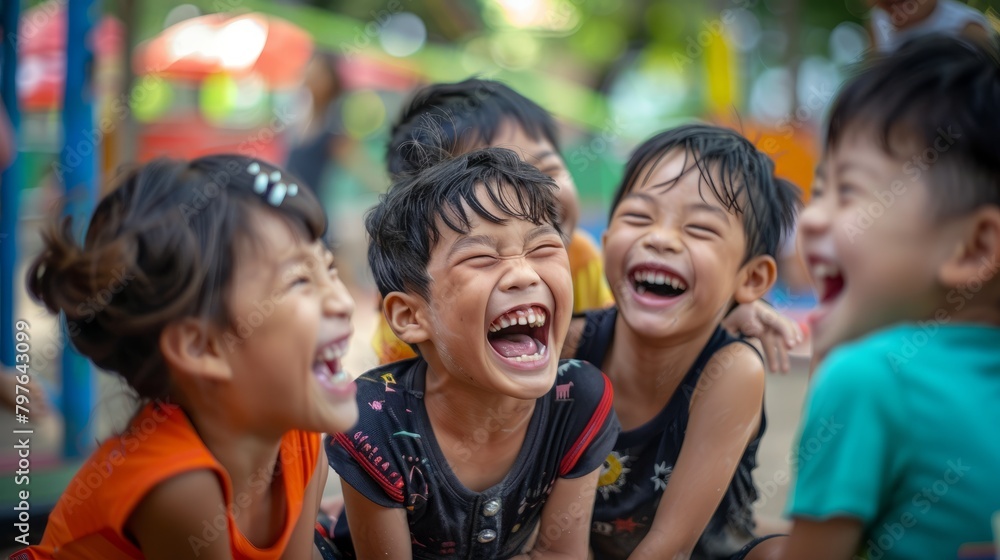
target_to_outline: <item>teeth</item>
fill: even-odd
[[[833,277],[839,275],[839,269],[835,265],[828,263],[819,263],[813,266],[813,272],[814,276],[822,278],[823,277]]]
[[[532,307],[527,310],[519,310],[504,315],[494,321],[489,327],[489,332],[496,332],[514,325],[526,325],[534,327],[540,327],[544,325],[546,320],[546,315],[544,310],[540,308]]]
[[[546,353],[546,347],[539,340],[538,344],[539,350],[534,354],[518,356],[511,359],[517,362],[530,362],[537,361],[545,357]]]
[[[339,343],[337,344],[332,344],[320,349],[317,353],[317,360],[329,362],[341,358],[346,352],[346,343]]]
[[[666,273],[647,270],[642,270],[633,272],[633,278],[636,283],[642,283],[656,285],[664,285],[669,286],[675,289],[686,290],[687,286],[681,279],[671,276]],[[644,292],[646,287],[641,287]]]

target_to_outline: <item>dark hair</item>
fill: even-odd
[[[684,173],[696,168],[700,176],[699,186],[707,184],[715,198],[729,211],[742,218],[747,241],[746,259],[761,255],[776,255],[783,236],[792,230],[799,203],[799,191],[791,182],[775,177],[773,161],[745,138],[733,130],[705,124],[689,124],[662,132],[647,140],[635,149],[627,164],[624,177],[613,199],[611,210],[611,217],[624,196],[648,180],[661,160],[674,150],[682,150],[685,155]],[[679,176],[660,186],[670,188],[680,180]]]
[[[914,158],[912,171],[918,175],[928,167],[916,168],[916,159],[929,166],[929,182],[933,191],[935,217],[957,216],[983,204],[1000,205],[1000,59],[996,50],[955,38],[940,36],[929,36],[909,41],[891,54],[877,56],[865,64],[840,92],[831,109],[826,136],[827,150],[836,147],[850,128],[863,127],[875,135],[886,154],[899,159]],[[942,141],[948,145],[943,150],[937,145]],[[924,153],[934,153],[934,161]]]
[[[519,158],[515,152],[501,148],[485,148],[448,160],[394,184],[366,215],[365,224],[370,241],[367,257],[377,286],[383,296],[395,291],[415,293],[426,299],[430,282],[426,269],[433,248],[440,238],[437,220],[455,232],[466,234],[471,230],[471,215],[466,211],[465,204],[479,217],[492,223],[503,224],[511,218],[528,221],[535,224],[549,223],[560,233],[553,180]],[[483,184],[487,198],[500,210],[500,216],[486,210],[477,188]]]
[[[252,210],[271,212],[288,222],[293,229],[315,241],[326,229],[326,216],[309,188],[290,186],[297,180],[272,166],[240,155],[217,155],[186,161],[160,159],[122,173],[113,190],[99,202],[91,219],[83,246],[77,243],[70,218],[52,222],[43,231],[44,249],[32,263],[26,279],[29,293],[53,313],[64,313],[72,344],[99,367],[120,374],[143,399],[165,398],[170,382],[159,346],[160,333],[168,324],[182,317],[197,317],[224,328],[231,326],[231,316],[224,295],[232,282],[237,246],[241,240],[255,240]],[[283,188],[292,189],[276,207],[264,198]],[[265,185],[264,195],[254,190]]]
[[[538,105],[501,82],[472,78],[461,82],[434,84],[418,91],[412,98],[393,127],[387,147],[386,161],[389,174],[394,177],[419,171],[428,165],[456,155],[469,146],[489,144],[495,137],[499,128],[504,122],[512,120],[521,126],[532,139],[545,138],[558,152],[557,128],[552,116]]]

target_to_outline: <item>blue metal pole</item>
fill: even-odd
[[[92,46],[86,38],[93,27],[94,11],[100,6],[93,0],[69,0],[67,12],[66,73],[63,113],[63,145],[57,170],[65,190],[66,203],[65,212],[72,216],[76,232],[82,240],[86,225],[96,201],[98,189],[97,164],[100,136],[94,133],[92,72],[93,66]],[[64,456],[70,458],[84,456],[91,451],[95,443],[90,418],[94,407],[96,388],[90,364],[75,351],[70,344],[65,344],[62,355],[62,410],[65,423]],[[64,340],[68,340],[65,324],[63,330]]]
[[[17,233],[20,190],[20,172],[19,159],[15,148],[10,166],[4,170],[0,182],[0,252],[0,325],[0,362],[8,367],[14,365],[15,350],[13,325],[14,287],[17,258]],[[17,102],[15,82],[17,64],[18,28],[20,0],[5,0],[2,5],[3,42],[0,63],[0,93],[11,123],[14,139],[18,138],[20,115]]]

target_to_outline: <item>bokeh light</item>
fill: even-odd
[[[373,90],[360,90],[346,95],[342,105],[342,117],[345,130],[352,136],[356,138],[363,138],[377,131],[384,124],[386,116],[386,107],[381,97]]]
[[[140,122],[151,122],[164,115],[172,105],[174,97],[173,89],[169,82],[164,79],[147,75],[137,78],[130,96],[130,108],[135,119]]]
[[[207,77],[203,82],[199,94],[199,107],[205,118],[211,122],[221,122],[227,119],[235,109],[239,92],[239,86],[230,74],[218,73]]]
[[[382,27],[379,39],[381,46],[388,54],[398,57],[406,57],[418,51],[424,46],[427,36],[426,26],[420,17],[412,13],[404,12],[391,15]]]
[[[834,28],[829,37],[829,51],[833,60],[839,64],[849,64],[858,60],[869,46],[868,35],[862,26],[853,22],[843,22]]]
[[[520,31],[511,30],[496,33],[490,39],[490,51],[493,59],[500,67],[510,70],[519,70],[533,66],[538,60],[540,52],[540,46],[537,40],[531,34]]]

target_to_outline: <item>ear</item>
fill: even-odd
[[[233,375],[232,369],[226,358],[221,338],[203,321],[191,318],[172,322],[163,329],[159,341],[160,350],[170,368],[188,376],[211,380],[231,380]]]
[[[979,209],[966,219],[966,225],[953,252],[939,268],[938,280],[947,287],[967,286],[972,282],[986,283],[997,275],[1000,256],[1000,207],[988,206]]]
[[[735,301],[741,304],[750,303],[762,297],[773,285],[777,277],[777,267],[774,258],[769,255],[760,255],[750,259],[740,270],[738,274],[736,290],[734,295]]]
[[[416,295],[400,292],[390,292],[383,300],[383,311],[390,327],[399,339],[408,344],[415,345],[429,340],[429,334],[424,325],[425,307],[423,299]]]

